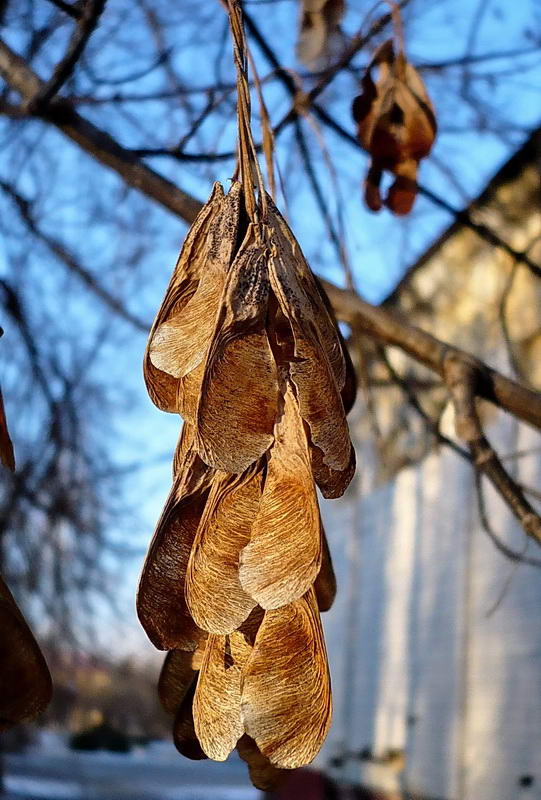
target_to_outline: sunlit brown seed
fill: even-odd
[[[336,334],[331,350],[321,343],[326,340],[321,331],[320,319],[330,320],[328,314],[321,300],[319,291],[314,283],[310,301],[303,286],[295,275],[302,268],[293,266],[298,260],[298,245],[283,235],[281,228],[277,225],[272,240],[273,244],[269,266],[270,281],[283,313],[290,323],[294,341],[294,358],[290,364],[290,374],[295,386],[301,415],[309,426],[311,442],[322,450],[324,463],[332,469],[340,471],[347,469],[351,459],[351,443],[340,392],[345,380],[345,366],[340,342]],[[312,310],[314,306],[320,309],[316,315]]]
[[[387,170],[397,176],[384,202],[395,214],[407,214],[412,208],[417,191],[417,169],[419,161],[429,154],[435,139],[437,127],[435,114],[424,83],[415,69],[407,60],[402,51],[396,52],[392,40],[388,40],[379,47],[367,68],[361,83],[363,92],[354,100],[352,110],[360,143],[372,158],[365,186],[365,199],[369,208],[378,212],[382,204],[379,187],[382,170]],[[377,68],[379,73],[375,82],[372,76],[372,71]]]
[[[197,679],[194,678],[183,699],[177,711],[173,728],[173,741],[176,748],[180,754],[192,760],[203,760],[209,758],[202,749],[195,731],[193,715],[193,703]]]
[[[259,623],[260,616],[255,610],[250,618],[239,630],[224,636],[211,634],[208,638],[195,693],[193,707],[195,730],[202,748],[209,757],[218,761],[224,761],[233,749],[244,732],[244,726],[241,713],[241,690],[244,668],[253,646],[254,634],[252,626]]]
[[[352,444],[350,450],[350,459],[345,469],[341,470],[334,470],[325,464],[322,451],[319,447],[311,445],[310,449],[312,474],[323,496],[328,499],[333,499],[342,496],[349,485],[355,473],[356,465],[356,460],[355,451]]]
[[[287,771],[276,767],[271,764],[267,757],[262,754],[252,738],[244,734],[239,740],[237,744],[237,750],[240,757],[248,764],[250,779],[253,785],[262,791],[268,792],[277,789],[290,773]]]
[[[199,280],[196,290],[185,305],[162,321],[155,328],[149,342],[149,355],[151,363],[158,369],[176,378],[184,378],[203,361],[210,344],[216,321],[227,273],[236,252],[241,190],[238,183],[234,183],[230,191],[212,215],[209,227],[205,231],[204,256],[201,260]]]
[[[197,414],[196,432],[198,449],[204,461],[217,469],[233,473],[242,472],[257,460],[272,444],[274,423],[277,417],[278,403],[277,369],[265,327],[269,289],[267,270],[267,254],[254,226],[250,226],[243,245],[230,269],[224,291],[222,306],[207,359]]]
[[[172,650],[165,657],[160,674],[158,684],[158,695],[163,709],[169,714],[175,715],[179,708],[198,673],[204,651],[205,640],[203,637],[199,649],[194,651]]]
[[[275,429],[275,442],[269,453],[266,476],[259,508],[252,527],[251,540],[241,553],[239,574],[242,588],[264,608],[274,608],[287,604],[304,594],[316,578],[321,562],[321,525],[315,487],[311,472],[308,445],[297,403],[290,384],[285,393],[283,414]]]
[[[262,474],[260,469],[252,468],[241,475],[217,473],[196,535],[189,562],[186,580],[186,598],[195,622],[202,628],[212,633],[226,634],[235,631],[249,615],[256,603],[242,588],[239,579],[239,554],[249,541],[253,523],[260,502]]]
[[[283,266],[279,273],[283,278],[283,290],[284,306],[289,302],[288,308],[281,308],[287,319],[293,317],[300,325],[312,323],[317,330],[319,339],[331,366],[338,390],[343,388],[346,377],[346,366],[343,344],[330,303],[320,282],[311,270],[293,233],[271,198],[267,196],[268,211],[267,218],[270,230],[270,250],[281,257]]]
[[[220,183],[215,183],[208,201],[203,207],[188,232],[163,300],[150,332],[143,364],[144,376],[147,390],[154,404],[164,411],[177,412],[176,401],[178,382],[173,376],[153,366],[150,356],[150,351],[157,328],[173,315],[181,312],[196,291],[207,254],[209,232],[223,202],[223,191]]]
[[[258,632],[252,653],[245,668],[242,692],[242,711],[246,733],[254,739],[261,752],[277,767],[290,769],[309,764],[317,754],[326,736],[331,720],[331,697],[329,673],[321,623],[313,588],[304,597],[284,607],[266,612]]]
[[[314,584],[314,589],[318,607],[320,612],[324,612],[330,609],[335,599],[337,587],[335,575],[331,556],[325,531],[322,528],[322,560],[321,567]]]
[[[179,447],[180,451],[185,453],[181,468],[176,478],[159,521],[145,561],[140,581],[137,599],[137,610],[140,621],[153,644],[160,649],[195,649],[200,641],[202,633],[194,623],[185,601],[185,577],[189,557],[199,522],[203,513],[214,472],[203,463],[191,447],[191,435],[189,426],[185,424]]]
[[[0,673],[1,679],[0,702],[0,731],[5,730],[15,724],[31,719],[43,712],[50,701],[52,693],[52,682],[46,662],[32,633],[7,586],[0,576]]]

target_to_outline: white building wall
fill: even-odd
[[[342,763],[330,767],[334,775],[391,790],[406,789],[427,797],[450,800],[541,800],[541,570],[503,558],[480,526],[470,465],[446,448],[427,457],[419,466],[402,470],[394,481],[362,497],[355,487],[343,500],[324,503],[323,514],[339,584],[337,602],[324,618],[333,683],[334,722],[321,758],[328,766],[338,756]],[[497,533],[514,549],[541,560],[541,550],[530,543],[493,490],[486,489],[487,509]],[[507,419],[496,427],[499,452],[509,453],[541,446],[540,435]],[[522,459],[520,481],[541,489],[540,454]],[[370,749],[372,760],[359,760],[359,753]],[[518,785],[527,775],[534,779],[530,786]],[[402,769],[399,751],[404,750],[405,763]]]

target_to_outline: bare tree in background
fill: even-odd
[[[164,287],[185,222],[192,222],[213,179],[231,177],[235,161],[235,88],[226,17],[219,1],[80,0],[9,0],[1,5],[0,75],[4,81],[0,99],[0,222],[3,238],[0,296],[5,337],[1,344],[4,364],[3,386],[20,468],[13,479],[2,484],[0,534],[6,574],[16,592],[36,599],[35,616],[46,616],[57,635],[73,637],[78,624],[92,616],[91,597],[108,591],[107,563],[124,542],[111,540],[112,523],[118,524],[122,465],[116,461],[113,444],[121,440],[110,420],[121,410],[130,412],[122,396],[127,362],[117,359],[120,351],[135,365],[143,348],[143,336]],[[401,223],[386,213],[374,221],[362,207],[360,184],[367,160],[357,141],[349,109],[374,50],[391,32],[391,14],[387,6],[352,0],[328,59],[311,72],[295,63],[295,41],[300,5],[293,0],[246,0],[243,5],[247,32],[272,125],[281,197],[313,268],[334,282],[325,284],[338,317],[351,327],[362,388],[369,391],[370,375],[362,366],[368,340],[385,362],[387,346],[395,346],[429,369],[454,403],[465,456],[492,481],[530,537],[541,543],[541,519],[486,439],[475,406],[480,397],[541,429],[541,397],[532,390],[363,299],[357,290],[375,290],[370,271],[379,273],[380,296],[392,286],[437,229],[453,218],[539,277],[541,269],[527,250],[518,253],[498,231],[479,221],[469,203],[491,167],[470,159],[473,143],[484,142],[500,155],[517,147],[536,123],[526,100],[536,90],[525,87],[521,107],[511,102],[518,78],[525,85],[541,70],[541,10],[534,0],[513,14],[503,3],[401,0],[406,50],[426,83],[437,110],[440,140],[420,175],[420,198],[410,218]],[[390,371],[390,383],[398,384],[434,439],[449,444],[402,376]],[[74,603],[82,611],[74,623]]]

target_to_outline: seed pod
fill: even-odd
[[[198,408],[196,433],[199,451],[204,460],[216,468],[231,472],[242,472],[264,454],[273,442],[273,429],[278,412],[278,387],[276,366],[266,329],[269,288],[267,272],[267,248],[259,230],[251,224],[229,272],[217,317],[217,322],[207,357]],[[227,418],[223,415],[227,407]]]
[[[273,766],[267,757],[262,754],[252,738],[244,734],[239,740],[237,744],[237,751],[239,755],[248,765],[250,778],[254,786],[262,791],[268,792],[276,790],[290,773],[287,771]]]
[[[12,442],[8,430],[2,394],[0,390],[0,462],[8,469],[13,472],[15,469],[15,460]]]
[[[296,48],[296,54],[299,61],[311,68],[316,68],[328,55],[334,41],[339,31],[339,26],[345,11],[345,0],[301,0],[299,32]]]
[[[234,632],[244,621],[256,605],[256,600],[242,588],[239,578],[239,557],[242,550],[250,540],[253,521],[260,505],[262,475],[261,470],[251,468],[240,476],[221,472],[216,476],[197,531],[188,566],[185,591],[188,605],[197,625],[210,633],[225,634]]]
[[[274,766],[290,769],[310,763],[318,752],[324,740],[331,722],[331,698],[329,673],[321,623],[314,593],[312,588],[304,597],[282,608],[266,612],[256,637],[252,653],[245,667],[242,694],[242,710],[245,731]]]
[[[332,607],[336,594],[337,584],[326,534],[322,526],[322,556],[321,567],[314,583],[314,589],[317,601],[318,608],[321,613],[327,611]]]
[[[250,541],[241,553],[239,574],[241,586],[265,609],[281,607],[301,597],[315,581],[321,565],[322,534],[316,494],[311,471],[308,444],[293,389],[290,385],[285,392],[283,416],[276,427],[275,441],[268,457],[266,477],[260,504],[253,524]]]
[[[244,722],[241,707],[241,700],[245,666],[251,653],[262,616],[260,609],[256,609],[239,630],[226,636],[209,635],[194,696],[193,713],[197,737],[205,753],[215,760],[222,761],[226,759],[244,732]]]
[[[195,678],[187,691],[187,692],[176,714],[173,730],[173,740],[176,748],[180,754],[192,760],[203,760],[208,758],[207,754],[202,749],[196,734],[195,730],[193,714],[193,702],[197,681]]]
[[[383,169],[395,174],[395,179],[384,202],[394,214],[403,215],[409,213],[413,205],[417,191],[417,169],[420,160],[428,156],[435,138],[437,127],[434,110],[424,84],[415,68],[409,63],[401,50],[396,54],[392,40],[388,40],[378,48],[366,70],[361,82],[363,93],[354,99],[352,110],[353,117],[357,125],[357,134],[362,147],[372,156],[365,186],[365,202],[371,210],[378,211],[383,206],[379,186]],[[380,71],[377,80],[373,80],[372,73],[376,68]]]
[[[159,521],[145,561],[139,585],[137,600],[137,612],[142,625],[153,644],[159,649],[172,649],[195,650],[201,638],[203,632],[195,625],[185,601],[184,592],[185,577],[190,554],[212,481],[213,471],[204,464],[193,450],[191,428],[185,423],[179,449],[184,452],[183,467],[176,478]]]
[[[346,369],[341,342],[334,324],[321,297],[322,288],[317,285],[294,236],[282,217],[269,202],[269,227],[271,231],[271,257],[269,268],[271,286],[291,332],[292,352],[289,362],[289,373],[296,390],[301,416],[309,427],[311,443],[321,449],[324,465],[340,473],[350,472],[352,449],[341,394],[346,378]]]
[[[52,693],[52,682],[46,662],[34,637],[5,582],[0,576],[0,672],[2,687],[0,694],[0,731],[7,729],[13,725],[33,718],[44,711],[50,701]]]
[[[200,212],[188,233],[161,306],[151,329],[144,360],[144,375],[148,391],[154,403],[163,410],[182,413],[185,377],[203,361],[214,325],[216,312],[226,276],[236,244],[240,211],[240,187],[236,183],[225,198],[220,183],[215,183],[209,199]]]
[[[200,646],[196,651],[188,651],[177,649],[169,651],[161,668],[158,684],[158,695],[161,704],[166,713],[175,715],[187,694],[193,682],[197,677],[205,647],[206,638],[202,638]]]

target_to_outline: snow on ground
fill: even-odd
[[[21,796],[31,798],[35,800],[39,798],[53,798],[56,800],[82,800],[83,796],[81,787],[77,783],[67,781],[44,779],[39,779],[18,775],[8,775],[5,778],[5,785],[7,792],[11,793],[16,796]]]
[[[5,779],[9,800],[259,800],[261,794],[252,787],[248,779],[246,767],[235,754],[225,763],[206,761],[190,761],[180,756],[170,742],[156,742],[144,748],[135,748],[130,754],[120,754],[102,751],[92,752],[78,752],[69,750],[60,736],[48,732],[41,734],[37,743],[23,753],[5,755]]]

